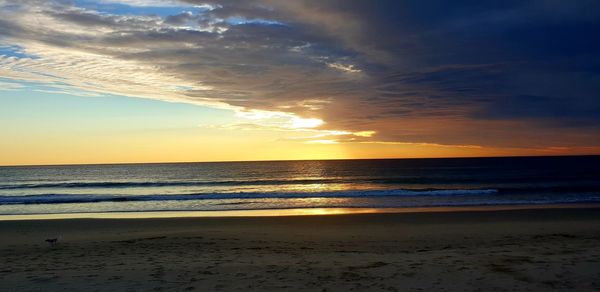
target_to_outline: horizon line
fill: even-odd
[[[516,158],[539,157],[589,157],[600,156],[600,154],[564,154],[560,155],[525,155],[475,156],[434,157],[410,157],[380,158],[346,158],[324,159],[283,159],[261,160],[231,160],[209,161],[183,161],[153,162],[125,162],[91,163],[70,163],[48,164],[24,164],[4,165],[0,165],[0,168],[5,167],[40,167],[61,166],[65,166],[104,165],[127,165],[150,164],[191,164],[214,163],[235,163],[258,162],[280,162],[303,161],[336,161],[359,160],[402,160],[435,159],[467,159],[490,158]]]

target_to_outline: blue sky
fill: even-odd
[[[154,100],[102,94],[95,96],[78,96],[70,94],[39,92],[39,90],[49,90],[45,87],[27,84],[25,88],[18,90],[3,91],[1,99],[0,120],[3,125],[12,125],[12,131],[26,132],[32,135],[37,135],[50,130],[68,132],[74,129],[81,129],[92,132],[97,131],[123,132],[140,131],[175,130],[197,128],[202,124],[213,123],[229,123],[235,120],[232,112],[203,107],[182,103],[165,102]]]
[[[117,15],[157,15],[162,17],[166,17],[171,15],[175,15],[185,11],[191,11],[197,13],[205,12],[208,9],[199,5],[188,4],[181,2],[172,2],[163,1],[163,5],[153,5],[151,1],[146,5],[129,5],[126,3],[120,3],[117,1],[105,1],[105,2],[81,0],[73,1],[75,6],[84,8],[106,14]],[[155,3],[160,4],[160,2],[154,1]]]

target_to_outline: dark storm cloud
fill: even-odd
[[[172,24],[180,25],[184,24],[189,21],[194,19],[195,18],[193,14],[191,12],[187,11],[176,15],[171,15],[167,17],[166,16],[165,22]]]
[[[47,29],[39,31],[22,23],[0,22],[0,32],[15,39],[32,40],[104,54],[120,59],[151,64],[166,74],[211,87],[186,91],[189,99],[213,99],[237,106],[267,110],[287,110],[305,116],[323,118],[331,129],[375,130],[381,140],[413,139],[417,142],[480,144],[488,134],[491,126],[497,127],[517,121],[527,124],[531,132],[552,133],[564,127],[577,132],[582,144],[600,144],[596,131],[600,126],[600,39],[596,36],[600,28],[600,1],[406,1],[384,0],[377,1],[311,0],[287,1],[263,0],[233,1],[189,1],[185,2],[211,8],[200,12],[183,11],[161,19],[155,15],[142,18],[120,15],[108,15],[80,9],[71,5],[30,2],[55,19],[73,24],[82,29],[100,27],[111,30],[94,36]],[[527,145],[527,133],[508,127],[493,129],[499,145],[511,145],[504,137],[521,134],[519,145]],[[426,124],[427,120],[444,121],[444,129],[421,126],[413,133],[408,125]],[[327,100],[318,107],[306,106],[309,100]],[[177,28],[196,24],[200,27]]]
[[[360,81],[368,90],[332,91],[332,96],[348,95],[371,101],[373,114],[388,115],[395,112],[405,115],[409,112],[419,115],[425,112],[443,115],[455,112],[457,107],[473,109],[473,117],[480,119],[519,118],[548,120],[554,125],[561,122],[571,124],[573,118],[585,124],[596,125],[600,122],[600,115],[589,114],[590,103],[599,103],[597,81],[600,41],[594,34],[600,29],[600,4],[595,1],[568,2],[560,1],[512,1],[492,2],[470,1],[351,1],[296,1],[290,4],[272,1],[245,1],[243,5],[223,1],[210,13],[220,17],[243,16],[249,18],[272,17],[302,28],[302,32],[318,33],[317,27],[322,26],[316,44],[334,51],[340,51],[365,72],[369,78]],[[569,114],[551,114],[561,102],[576,105],[567,107]],[[299,31],[285,31],[289,41],[307,40],[307,35],[293,34]],[[534,101],[526,96],[548,96]],[[574,72],[581,75],[579,80],[572,78]],[[255,34],[250,33],[245,38],[254,38]],[[382,104],[385,109],[377,109],[377,104]],[[397,110],[390,109],[396,103]]]
[[[563,97],[534,96],[528,95],[521,95],[519,96],[509,96],[497,98],[491,102],[490,106],[486,107],[479,112],[475,112],[475,117],[485,119],[504,119],[535,118],[561,121],[567,125],[578,126],[584,126],[588,124],[597,124],[599,119],[600,107],[597,101],[581,99],[574,103],[575,98]]]
[[[94,13],[76,12],[68,12],[70,13],[62,12],[58,12],[51,14],[56,18],[64,20],[75,23],[79,25],[86,26],[114,26],[118,24],[118,20],[114,17],[108,17],[99,15]]]

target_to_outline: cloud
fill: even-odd
[[[325,135],[332,132],[354,133],[348,139],[325,137],[319,140],[379,142],[384,143],[427,143],[445,145],[479,145],[503,147],[525,147],[544,144],[559,147],[599,145],[600,108],[600,39],[594,36],[600,28],[600,4],[596,1],[507,1],[474,5],[468,1],[378,1],[376,5],[369,1],[318,0],[276,1],[271,0],[223,1],[101,1],[128,7],[127,13],[105,10],[78,1],[0,1],[0,46],[20,47],[21,55],[0,54],[0,76],[6,80],[40,82],[64,92],[87,91],[189,103],[233,110],[242,118],[262,126],[311,129]]]
[[[12,82],[8,82],[0,81],[0,90],[4,90],[7,91],[12,90],[16,90],[24,88],[24,85],[23,85],[19,83]]]
[[[344,72],[353,73],[360,73],[361,71],[360,69],[356,69],[354,65],[346,65],[338,63],[328,63],[327,65],[332,68],[337,69]]]
[[[187,23],[189,21],[194,19],[195,17],[192,12],[188,11],[186,11],[179,14],[173,15],[166,17],[165,22],[169,24],[180,25]]]

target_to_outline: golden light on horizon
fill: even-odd
[[[317,140],[309,140],[305,142],[308,144],[338,144],[339,142],[335,140],[325,139],[321,139]]]

